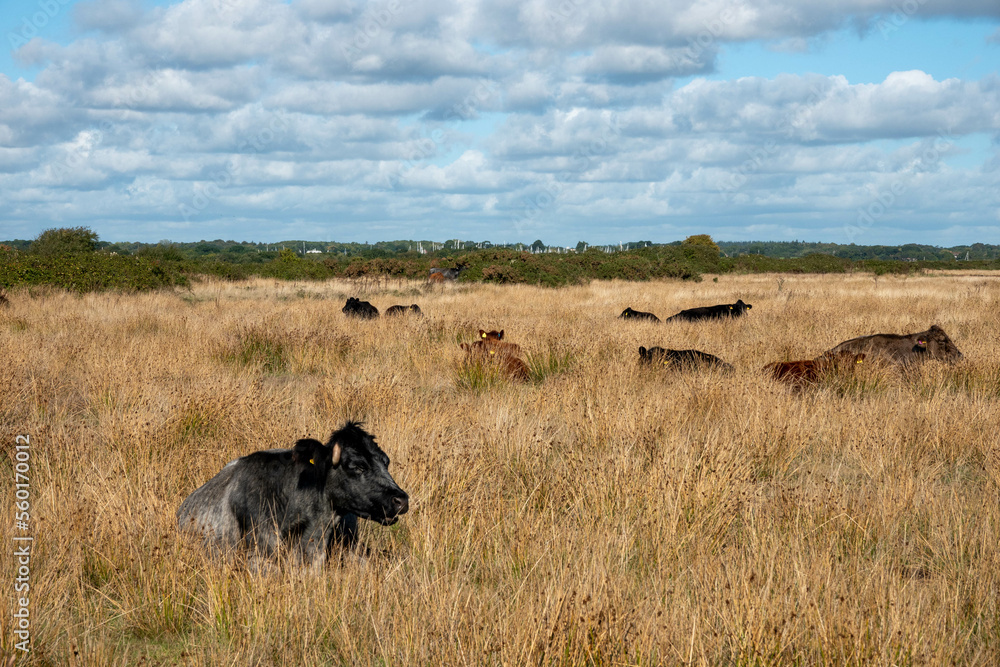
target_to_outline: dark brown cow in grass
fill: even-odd
[[[527,381],[530,375],[529,368],[520,357],[521,348],[516,344],[503,341],[504,330],[486,332],[480,328],[478,340],[471,343],[463,343],[459,346],[466,352],[465,363],[484,366],[489,365],[497,368],[506,375],[516,380]]]
[[[471,344],[473,346],[480,346],[488,344],[495,350],[503,350],[507,353],[517,356],[521,355],[521,349],[519,345],[504,340],[504,330],[497,331],[495,330],[487,332],[481,329],[478,332],[478,340]]]
[[[849,352],[841,352],[834,355],[813,360],[804,360],[772,363],[765,366],[762,370],[777,380],[799,388],[819,382],[823,377],[835,372],[850,372],[865,360],[865,353],[857,354]]]
[[[666,322],[689,321],[711,320],[716,319],[735,318],[743,316],[748,310],[752,309],[752,305],[744,303],[741,299],[734,303],[694,308],[683,310],[665,320]]]
[[[733,367],[715,355],[692,349],[681,350],[667,349],[660,347],[645,348],[642,345],[639,349],[640,362],[647,364],[661,364],[667,366],[686,368],[693,368],[697,366],[715,367],[728,371],[732,371]]]
[[[422,312],[418,304],[411,304],[410,306],[398,305],[394,305],[388,308],[385,313],[386,316],[394,316],[410,314],[417,316],[422,316]]]
[[[631,307],[627,307],[618,317],[620,319],[646,320],[659,323],[660,319],[655,314],[647,312],[633,310]]]
[[[879,358],[897,364],[905,365],[931,359],[954,362],[963,358],[962,354],[940,326],[934,325],[926,331],[909,334],[878,334],[854,338],[841,343],[823,354],[822,358],[828,358],[843,352],[854,354],[865,354],[869,360]]]

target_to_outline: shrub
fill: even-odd
[[[96,253],[71,255],[51,255],[0,253],[0,285],[8,287],[19,285],[49,285],[79,292],[107,290],[140,291],[177,286],[188,286],[189,280],[174,265],[142,257],[109,255]]]
[[[51,256],[71,255],[94,252],[97,248],[98,235],[87,227],[78,227],[74,228],[56,228],[44,230],[30,246],[30,252],[38,255]]]
[[[701,247],[709,249],[714,252],[714,256],[718,257],[721,251],[718,245],[713,240],[710,235],[704,234],[699,235],[693,235],[686,238],[681,244],[682,246],[689,247]]]

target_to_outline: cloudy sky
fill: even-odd
[[[86,225],[106,240],[386,240],[406,238],[605,243],[640,239],[666,242],[702,232],[721,240],[809,240],[867,244],[912,242],[944,245],[1000,239],[1000,2],[989,0],[454,0],[3,0],[0,63],[0,238],[32,238],[45,228]]]

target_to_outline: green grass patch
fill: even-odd
[[[526,355],[525,362],[529,370],[529,380],[535,383],[539,383],[549,376],[565,372],[572,367],[574,359],[572,352],[564,351],[548,350],[548,351],[534,354],[530,353]]]
[[[485,393],[510,384],[511,380],[508,374],[497,364],[466,361],[459,365],[457,372],[457,386],[461,389],[478,394]]]
[[[256,368],[267,374],[278,374],[288,370],[290,361],[290,346],[285,336],[264,326],[253,324],[239,326],[221,348],[218,355],[221,360],[237,367],[248,368]]]

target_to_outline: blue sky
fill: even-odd
[[[1000,242],[1000,5],[993,0],[856,0],[833,4],[816,0],[635,0],[613,3],[584,0],[183,0],[4,0],[0,62],[0,238],[31,238],[51,226],[90,226],[105,240],[289,239],[374,240],[406,238],[605,243],[639,239],[665,242],[702,232],[721,240],[810,240],[860,244]]]

